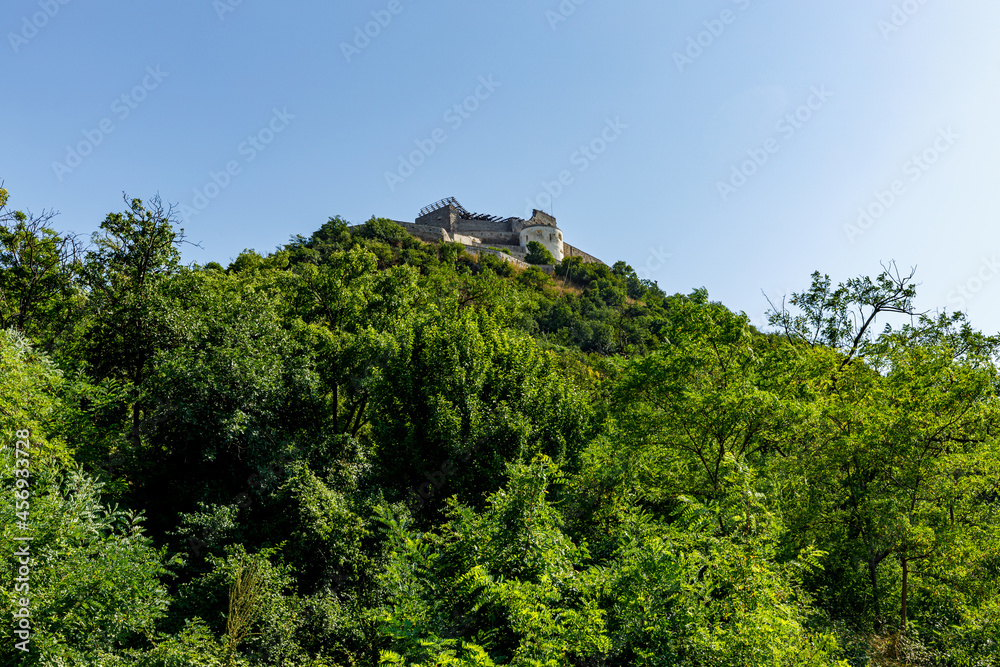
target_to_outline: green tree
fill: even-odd
[[[75,235],[55,232],[50,225],[55,212],[44,212],[36,216],[6,209],[8,192],[0,188],[0,329],[14,327],[39,341],[46,351],[52,352],[57,342],[74,326],[74,318],[79,316],[81,301],[77,278],[82,250]]]
[[[576,545],[560,531],[561,518],[548,499],[550,485],[558,476],[558,468],[545,456],[528,463],[512,465],[508,485],[489,498],[481,514],[456,502],[449,502],[449,521],[433,532],[417,534],[387,512],[382,516],[390,531],[390,560],[383,576],[383,587],[391,596],[380,614],[384,631],[391,639],[390,650],[383,651],[383,665],[546,665],[571,664],[600,657],[610,646],[605,634],[602,612],[597,607],[593,576],[583,566],[589,555],[585,545]]]
[[[539,452],[572,469],[593,426],[585,396],[561,377],[553,354],[541,352],[527,336],[502,328],[489,313],[467,309],[453,315],[429,317],[398,335],[399,352],[381,372],[373,395],[376,417],[372,424],[379,483],[396,494],[409,495],[415,506],[437,509],[441,498],[456,493],[463,499],[473,503],[499,486],[509,462],[531,460]]]
[[[321,266],[303,265],[295,269],[299,279],[297,310],[308,326],[303,333],[310,338],[309,345],[317,349],[320,361],[319,370],[329,395],[333,431],[356,435],[366,422],[374,369],[393,354],[394,342],[392,332],[405,328],[416,296],[415,273],[410,267],[395,267],[379,273],[376,256],[364,249],[356,248],[343,252],[333,252]]]
[[[722,494],[707,504],[683,497],[676,520],[663,521],[633,506],[621,507],[608,529],[616,550],[602,569],[606,576],[602,606],[609,609],[608,626],[614,646],[614,664],[651,666],[780,665],[845,667],[835,635],[816,626],[810,598],[801,585],[803,574],[819,568],[821,552],[807,548],[786,561],[779,557],[783,527],[754,471],[727,454]]]
[[[277,548],[250,551],[241,544],[227,547],[225,554],[208,558],[210,569],[198,577],[179,586],[172,611],[183,620],[185,626],[203,621],[214,635],[221,638],[221,655],[223,664],[300,664],[305,661],[305,654],[295,639],[301,622],[301,601],[296,593],[289,566],[281,562]]]
[[[239,502],[245,507],[239,523],[250,528],[250,510],[259,510],[263,497],[282,484],[282,466],[276,462],[293,456],[293,434],[318,430],[315,416],[323,404],[315,392],[317,380],[310,367],[311,358],[284,325],[283,281],[291,279],[280,271],[266,268],[254,271],[224,273],[180,269],[157,288],[162,309],[158,315],[168,321],[171,338],[170,347],[157,350],[150,361],[147,380],[140,386],[144,412],[140,430],[141,446],[133,449],[128,461],[133,499],[149,510],[151,525],[160,532],[169,529],[177,512],[194,512],[198,503],[229,506]]]
[[[82,267],[82,279],[87,292],[88,308],[83,345],[92,379],[119,381],[125,385],[128,403],[122,407],[128,423],[128,443],[131,457],[140,456],[145,421],[150,411],[143,385],[151,373],[153,359],[157,351],[171,347],[173,332],[169,324],[170,311],[161,289],[164,279],[178,270],[179,261],[178,245],[183,241],[183,232],[175,232],[173,226],[174,211],[155,197],[147,208],[140,199],[132,199],[124,213],[109,214],[94,235]]]
[[[411,245],[414,239],[402,226],[391,220],[383,218],[377,218],[373,216],[360,228],[359,232],[364,238],[386,242],[392,245]]]
[[[178,247],[183,240],[183,230],[176,232],[173,227],[173,209],[164,206],[158,198],[154,198],[149,209],[138,198],[130,201],[126,212],[109,214],[92,240],[93,247],[87,252],[83,270],[84,280],[89,292],[93,314],[93,327],[90,333],[91,358],[97,377],[120,376],[138,387],[146,377],[154,354],[165,343],[162,322],[157,316],[162,304],[157,288],[161,279],[177,271],[180,257]]]
[[[938,569],[933,561],[949,558],[949,551],[968,541],[966,535],[988,529],[996,520],[994,504],[982,501],[996,492],[998,473],[994,432],[1000,421],[996,396],[999,379],[988,357],[956,356],[953,347],[920,344],[913,330],[898,333],[883,334],[866,355],[867,366],[842,374],[835,390],[818,404],[822,417],[812,448],[796,453],[814,502],[790,508],[790,513],[801,517],[800,534],[822,535],[841,558],[860,557],[867,571],[872,618],[877,627],[884,621],[885,600],[895,600],[898,606],[895,628],[904,633],[913,615],[910,604],[914,585],[921,585],[922,577],[913,578],[915,565],[924,573]],[[895,568],[885,568],[886,559],[895,560]]]
[[[917,290],[913,282],[914,270],[904,276],[894,263],[889,263],[875,279],[865,276],[851,279],[832,290],[830,276],[814,272],[810,289],[802,293],[793,293],[789,302],[800,311],[796,314],[788,310],[782,302],[780,309],[773,304],[768,313],[769,323],[782,329],[789,339],[813,345],[822,345],[843,351],[844,356],[838,370],[842,369],[865,352],[871,340],[879,317],[889,314],[916,315],[913,302]]]
[[[814,540],[830,552],[825,571],[813,581],[829,608],[858,628],[889,634],[892,647],[941,634],[942,624],[978,626],[975,610],[995,604],[995,593],[978,588],[969,575],[956,576],[956,571],[984,574],[993,568],[992,547],[985,547],[996,528],[998,384],[995,363],[999,340],[973,332],[962,316],[916,317],[916,323],[874,334],[875,320],[884,313],[911,313],[915,291],[907,278],[887,271],[875,280],[858,278],[831,292],[828,280],[814,274],[811,292],[793,296],[803,315],[777,314],[798,354],[791,360],[800,399],[807,399],[795,448],[786,447],[773,464],[794,545]],[[933,641],[939,656],[952,651],[940,640]],[[970,568],[947,569],[963,558]]]
[[[0,431],[4,440],[0,471],[3,488],[10,489],[19,481],[28,485],[15,487],[26,493],[20,518],[11,510],[0,515],[0,545],[9,554],[25,545],[13,538],[30,534],[28,591],[16,592],[12,585],[3,593],[4,613],[10,619],[22,597],[30,601],[33,635],[23,664],[49,664],[58,659],[74,662],[148,646],[168,604],[167,590],[159,578],[165,574],[165,552],[154,547],[142,528],[141,514],[106,506],[101,499],[102,484],[75,468],[65,444],[57,437],[50,438],[52,425],[61,421],[65,408],[59,396],[64,380],[44,357],[37,356],[19,335],[0,331]],[[5,558],[0,565],[4,581],[13,582],[20,560]],[[14,435],[28,446],[18,446],[25,455],[14,456]]]
[[[308,262],[318,264],[326,261],[331,253],[347,250],[353,246],[355,241],[350,231],[348,222],[339,216],[332,217],[307,239],[299,235],[293,236],[286,249],[289,253],[292,263]]]
[[[536,241],[530,241],[528,244],[528,252],[524,260],[529,264],[544,265],[554,265],[558,263],[547,248],[542,244]]]
[[[736,315],[717,304],[678,303],[674,313],[675,323],[669,334],[671,345],[627,364],[612,397],[619,434],[628,444],[626,457],[639,456],[622,470],[638,493],[666,509],[681,493],[705,502],[719,496],[728,455],[741,462],[759,463],[766,454],[777,449],[788,438],[789,410],[780,393],[780,383],[771,383],[765,341],[754,336],[745,315]]]

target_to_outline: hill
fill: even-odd
[[[5,447],[0,468],[11,504],[0,520],[3,548],[31,554],[0,565],[9,587],[4,603],[18,635],[1,650],[7,665],[609,665],[992,665],[998,663],[998,433],[998,338],[973,330],[960,314],[932,317],[913,312],[913,278],[889,264],[881,273],[836,284],[822,274],[770,315],[775,331],[761,332],[700,289],[671,296],[621,262],[608,266],[565,256],[550,274],[452,243],[425,243],[390,220],[373,218],[355,231],[340,217],[266,255],[247,250],[230,264],[182,265],[170,207],[134,200],[108,216],[87,248],[42,220],[0,208],[0,423]]]

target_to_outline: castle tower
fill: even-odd
[[[562,231],[558,229],[555,218],[535,208],[531,219],[524,222],[519,234],[520,247],[527,248],[529,242],[534,241],[541,243],[553,256],[558,264],[564,257],[564,248]]]
[[[440,227],[446,230],[450,235],[454,235],[456,231],[456,223],[466,211],[452,196],[423,208],[415,221],[417,225]]]

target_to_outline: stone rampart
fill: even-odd
[[[521,269],[526,269],[532,266],[522,259],[505,253],[500,251],[491,249],[483,246],[467,246],[464,247],[468,253],[474,255],[490,254],[499,258]]]
[[[466,233],[478,235],[479,232],[512,233],[510,222],[502,221],[457,220],[456,229],[459,233]]]
[[[451,239],[446,230],[441,227],[394,221],[402,227],[413,236],[421,240],[431,242],[449,242]]]
[[[586,263],[604,263],[595,257],[564,242],[563,245],[563,253],[565,257],[579,257]]]
[[[508,245],[518,245],[519,241],[518,236],[509,232],[475,232],[471,231],[467,233],[480,239],[484,243]]]

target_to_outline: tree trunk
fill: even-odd
[[[901,557],[902,575],[901,600],[900,611],[900,633],[905,634],[907,626],[907,612],[908,590],[908,559],[905,557]]]
[[[877,580],[877,568],[880,561],[873,559],[869,559],[868,566],[873,598],[873,609],[877,628],[881,628],[881,621],[880,598]]]
[[[130,429],[129,438],[133,451],[134,455],[138,456],[141,446],[141,422],[142,408],[137,400],[132,406],[132,421]]]

